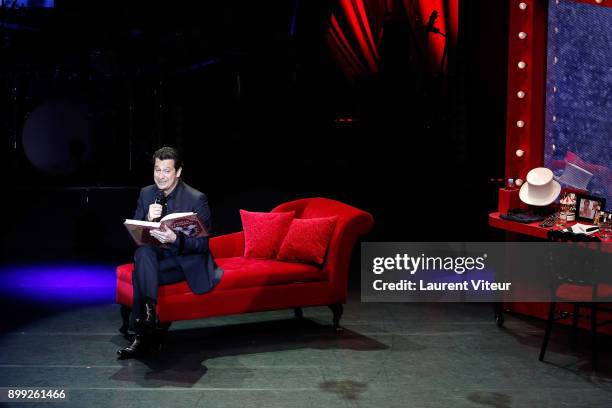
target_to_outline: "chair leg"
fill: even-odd
[[[597,309],[596,304],[592,304],[591,309],[591,320],[592,342],[592,366],[593,370],[597,370]]]
[[[578,324],[579,318],[580,306],[577,302],[576,304],[575,302],[573,312],[571,342],[571,347],[574,351],[575,350],[577,346],[577,340]]]
[[[343,305],[341,304],[334,304],[329,306],[333,313],[333,326],[334,330],[339,331],[343,330],[342,329],[339,324],[340,319],[343,313]]]
[[[543,361],[547,346],[550,336],[552,328],[554,318],[554,314],[556,306],[556,302],[551,302],[549,308],[548,318],[547,320],[545,333],[539,357],[539,361]]]
[[[501,302],[495,302],[494,304],[493,302],[494,315],[496,324],[499,328],[503,327],[504,322],[503,307],[503,303]]]
[[[159,325],[155,331],[154,336],[153,347],[154,351],[161,351],[167,334],[172,323],[173,322],[162,322],[164,323],[159,323]]]
[[[122,320],[122,324],[119,330],[122,334],[126,335],[128,333],[129,327],[129,322],[131,310],[132,309],[124,305],[121,305],[120,312]]]

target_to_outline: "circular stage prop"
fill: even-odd
[[[89,104],[85,98],[71,98],[69,99],[59,99],[47,101],[35,109],[25,122],[22,137],[24,152],[32,165],[43,172],[58,175],[65,175],[73,173],[88,164],[93,159],[93,136]]]

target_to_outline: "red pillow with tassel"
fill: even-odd
[[[295,214],[295,211],[270,213],[262,212],[254,212],[246,211],[241,209],[240,212],[244,234],[245,242],[245,249],[244,256],[247,257],[265,259],[274,259],[288,231]]]
[[[337,215],[332,217],[297,219],[293,219],[288,232],[283,241],[278,254],[277,259],[282,261],[308,263],[321,265],[324,261],[328,246],[335,228],[338,219]]]

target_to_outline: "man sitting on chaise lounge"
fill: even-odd
[[[156,308],[158,287],[186,280],[194,294],[203,294],[211,290],[219,281],[223,272],[216,264],[209,250],[208,237],[188,237],[168,229],[151,230],[151,235],[164,246],[144,245],[136,249],[134,257],[135,266],[132,277],[133,289],[133,305],[130,317],[130,329],[136,333],[133,344],[116,352],[120,359],[130,358],[142,356],[156,346],[153,334],[158,323]],[[211,218],[207,198],[203,193],[189,186],[181,180],[183,165],[178,151],[170,147],[163,147],[154,153],[154,184],[144,187],[140,192],[133,220],[157,221],[167,214],[182,212],[194,212],[198,214],[206,228],[210,230]]]

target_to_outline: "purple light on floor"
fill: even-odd
[[[0,279],[2,283],[0,290],[0,294],[13,298],[42,302],[81,304],[104,303],[115,303],[116,284],[115,265],[105,265],[86,263],[53,263],[41,264],[19,264],[0,267]]]

